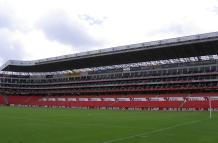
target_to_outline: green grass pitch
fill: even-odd
[[[209,120],[209,112],[192,112],[158,111],[132,111],[110,110],[85,110],[69,109],[35,108],[9,107],[0,107],[0,143],[214,143],[218,142],[218,112],[213,112],[213,118]]]

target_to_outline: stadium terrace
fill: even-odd
[[[34,106],[53,107],[74,108],[97,109],[117,109],[140,110],[175,110],[179,111],[188,110],[218,110],[218,32],[209,33],[162,40],[135,44],[91,51],[32,61],[21,61],[11,60],[2,65],[0,75],[0,105],[17,106]]]

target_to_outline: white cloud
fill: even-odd
[[[17,33],[17,37],[23,44],[23,48],[25,52],[26,50],[26,55],[24,59],[28,60],[45,58],[57,56],[74,53],[73,52],[73,50],[71,46],[62,44],[58,42],[52,41],[46,38],[42,32],[37,30],[33,30],[27,33]]]
[[[10,58],[29,59],[27,60],[57,56],[63,54],[69,54],[86,50],[96,49],[148,41],[193,34],[197,34],[207,32],[218,31],[218,1],[216,0],[142,0],[62,0],[8,0],[0,0],[0,35],[10,40],[0,39],[0,44],[7,43],[5,47],[0,47],[1,64]],[[9,56],[5,56],[5,54],[12,50],[7,47],[19,47],[24,54],[18,52],[14,52]],[[4,30],[8,31],[6,37]],[[61,11],[63,13],[56,14]]]
[[[87,28],[81,24],[83,23],[80,23],[74,19],[71,18],[63,12],[61,11],[53,11],[41,19],[40,20],[38,26],[47,37],[51,40],[52,40],[65,44],[70,45],[76,49],[81,51],[85,48],[91,48],[96,46],[100,44],[100,43],[91,36],[86,29]]]
[[[1,52],[0,57],[0,63],[2,63],[9,59],[23,59],[23,58],[25,54],[25,52],[22,47],[22,43],[14,36],[14,33],[9,30],[5,28],[1,28],[0,31],[0,54]]]

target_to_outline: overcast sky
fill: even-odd
[[[0,65],[10,59],[31,60],[57,56],[91,50],[144,42],[187,35],[205,33],[218,31],[218,0],[0,0]]]

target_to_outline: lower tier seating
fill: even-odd
[[[0,105],[4,104],[4,101],[3,96],[0,96]]]
[[[208,110],[209,106],[209,101],[211,101],[212,109],[218,110],[218,93],[199,93],[197,94],[174,94],[176,95],[170,94],[160,95],[152,94],[154,95],[149,94],[149,96],[143,95],[139,95],[135,96],[133,95],[129,96],[119,95],[111,96],[113,95],[107,96],[108,95],[100,96],[11,96],[7,96],[4,100],[3,96],[0,96],[0,104],[6,102],[10,105],[33,106],[56,107],[80,108],[98,108],[109,109],[113,108],[118,109],[154,109],[163,110],[178,109],[176,110],[185,109]]]

